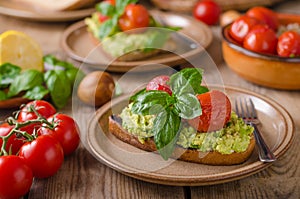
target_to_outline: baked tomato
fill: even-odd
[[[38,117],[34,111],[33,112],[32,107],[43,117],[47,118],[51,116],[56,113],[56,109],[48,102],[43,100],[36,100],[26,104],[20,111],[17,119],[19,123],[20,122],[25,122],[29,120],[37,119]],[[25,131],[31,135],[35,128],[37,130],[40,126],[40,124],[35,123],[22,128],[19,130]]]
[[[279,36],[277,46],[277,52],[279,56],[286,57],[293,57],[300,56],[300,34],[294,31],[287,31],[285,32]]]
[[[199,116],[195,118],[188,120],[189,124],[200,132],[207,132],[214,131],[222,129],[225,125],[230,119],[231,113],[231,104],[228,98],[223,92],[215,90],[212,90],[212,91],[205,93],[197,95],[197,97],[200,103],[202,110],[202,114]]]
[[[221,7],[215,2],[211,0],[203,0],[205,1],[200,1],[197,3],[196,4],[193,10],[193,16],[197,19],[207,24],[208,25],[212,25],[216,24],[219,20],[219,19],[221,12]]]
[[[1,156],[0,159],[0,198],[3,199],[12,199],[19,198],[26,194],[29,191],[32,184],[33,179],[33,175],[31,170],[29,166],[27,165],[23,159],[17,156],[13,155],[8,155],[10,156]]]
[[[10,136],[6,144],[6,145],[5,149],[8,153],[10,150],[12,155],[16,155],[21,147],[24,143],[24,139],[20,138],[17,138],[16,134],[15,133],[11,136]],[[8,123],[4,123],[0,125],[0,136],[5,136],[9,134],[14,127],[14,126],[8,124]],[[0,147],[1,147],[3,143],[2,139],[0,139]]]
[[[143,5],[137,4],[130,4],[126,6],[124,13],[119,19],[118,22],[119,26],[122,31],[126,31],[135,29],[140,28],[148,27],[150,22],[150,17],[148,11]]]
[[[172,92],[169,85],[168,84],[168,83],[170,79],[170,77],[166,75],[161,75],[163,76],[158,76],[154,78],[147,84],[146,89],[147,90],[159,90],[167,92],[170,95],[172,95]]]
[[[41,135],[34,140],[30,142],[25,143],[21,148],[19,154],[20,157],[24,158],[27,165],[32,169],[34,177],[41,178],[45,178],[49,177],[53,175],[58,171],[61,166],[63,162],[64,158],[63,150],[59,142],[53,137],[49,135]]]
[[[257,19],[244,15],[242,16],[241,16],[233,22],[231,26],[230,27],[229,33],[232,38],[239,43],[242,44],[244,39],[249,32],[250,32],[251,28],[260,23]]]
[[[258,20],[263,22],[268,25],[268,26],[274,30],[278,30],[277,29],[279,25],[279,21],[278,17],[276,13],[270,9],[263,7],[257,6],[259,7],[254,7],[250,9],[246,12],[246,15],[257,19]]]
[[[275,54],[276,54],[277,39],[275,31],[269,27],[265,25],[255,25],[251,30],[246,36],[243,42],[243,47],[249,50],[260,53]]]
[[[60,143],[63,149],[64,153],[64,155],[68,155],[74,152],[77,148],[80,142],[79,131],[79,129],[77,124],[72,118],[67,115],[63,114],[56,114],[56,115],[49,117],[48,120],[50,122],[54,122],[56,127],[52,130],[48,128],[44,127],[42,127],[40,132],[45,135],[46,134],[51,135],[57,139]]]

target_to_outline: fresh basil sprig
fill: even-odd
[[[21,68],[12,64],[7,63],[0,65],[0,89],[8,89],[6,90],[0,90],[0,100],[5,100],[16,96],[24,93],[22,97],[32,100],[37,100],[42,99],[48,94],[50,94],[51,99],[55,106],[59,109],[65,106],[72,93],[72,89],[76,89],[77,83],[81,81],[85,75],[82,71],[77,68],[72,64],[58,59],[52,55],[46,55],[43,59],[44,63],[52,67],[44,73],[40,72],[36,70],[32,69],[25,70],[21,72]]]
[[[164,159],[167,159],[171,156],[174,149],[181,126],[181,119],[192,119],[202,114],[202,109],[196,95],[202,93],[209,91],[206,87],[201,86],[203,70],[195,68],[186,68],[177,73],[173,74],[170,78],[169,84],[172,91],[172,97],[167,92],[156,90],[146,91],[145,89],[132,96],[129,100],[133,101],[132,112],[136,114],[149,115],[156,115],[153,128],[154,140],[157,148],[159,152]]]

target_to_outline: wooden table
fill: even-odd
[[[235,74],[231,72],[222,59],[220,40],[220,27],[214,26],[212,29],[215,37],[208,51],[211,56],[216,63],[225,84],[245,88],[271,98],[286,108],[294,121],[295,127],[295,138],[291,147],[285,155],[268,168],[258,173],[240,180],[217,185],[192,187],[170,186],[154,184],[134,179],[121,174],[110,168],[102,164],[97,160],[81,145],[74,154],[66,158],[61,168],[57,174],[47,179],[35,179],[29,194],[25,197],[30,199],[51,198],[127,198],[188,198],[300,198],[300,171],[299,167],[300,161],[300,91],[289,91],[277,90],[261,87],[250,83],[242,79]],[[34,38],[40,43],[45,53],[61,51],[60,40],[64,29],[72,23],[51,23],[31,22],[0,15],[0,33],[6,30],[13,29],[22,31],[28,34]],[[289,12],[289,11],[300,14],[300,5],[295,1],[279,4],[273,9]],[[90,111],[91,107],[83,107],[81,111],[83,112],[82,120],[77,121],[83,130],[86,127],[88,118],[84,113]],[[71,100],[69,105],[60,111],[72,115]],[[10,109],[7,111],[1,110],[0,115],[2,119],[11,113]],[[118,79],[121,74],[113,74],[114,78]],[[135,84],[138,82],[129,82]]]

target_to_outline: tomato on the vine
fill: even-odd
[[[49,177],[53,175],[58,171],[61,166],[63,162],[64,158],[63,150],[59,142],[53,137],[49,135],[41,135],[34,140],[30,142],[25,143],[20,149],[19,156],[22,157],[32,170],[34,177],[41,178],[45,178]]]
[[[5,149],[8,153],[10,150],[12,155],[16,155],[21,147],[24,143],[24,139],[20,138],[17,138],[16,134],[15,133],[10,137],[9,137],[8,141],[7,141]],[[14,127],[14,126],[8,124],[8,123],[4,123],[0,125],[0,136],[5,136],[9,134]],[[1,147],[3,143],[2,139],[0,139],[0,147]]]
[[[0,156],[0,198],[3,199],[12,199],[19,198],[26,194],[29,191],[32,184],[33,178],[32,170],[31,169],[25,162],[22,158],[14,155],[9,155],[7,156]]]
[[[170,79],[170,77],[166,75],[161,75],[163,76],[158,76],[154,78],[147,84],[146,89],[147,91],[152,90],[159,90],[167,92],[170,95],[172,95],[172,92],[170,86],[169,87],[168,83]]]
[[[205,1],[200,1],[197,3],[196,4],[193,10],[193,16],[197,19],[207,24],[208,25],[212,25],[216,24],[219,20],[219,19],[221,12],[221,7],[215,2],[211,0],[203,0]]]
[[[227,96],[222,92],[216,90],[212,90],[212,91],[205,93],[197,95],[197,97],[200,103],[202,110],[202,114],[199,116],[195,118],[188,120],[188,123],[196,129],[201,132],[205,132],[218,130],[224,127],[225,124],[230,120],[231,112],[231,104]]]
[[[23,122],[34,119],[37,119],[38,117],[35,112],[31,109],[31,106],[42,116],[46,118],[50,117],[51,116],[56,113],[56,109],[48,102],[43,100],[36,100],[28,103],[21,109],[17,119],[19,123],[20,122]],[[32,124],[25,127],[21,128],[22,131],[25,131],[29,133],[31,135],[35,128],[36,129],[40,127],[40,124]]]
[[[241,16],[233,22],[231,26],[230,27],[229,33],[232,38],[239,43],[242,43],[244,39],[251,29],[254,26],[260,23],[257,19],[244,15],[242,16]]]
[[[300,56],[300,34],[294,31],[287,31],[285,32],[279,36],[277,46],[277,52],[279,56],[286,57],[293,57]]]
[[[255,25],[247,35],[244,40],[243,45],[243,47],[249,50],[260,53],[275,54],[276,54],[277,38],[275,31],[269,27],[265,25]]]
[[[278,17],[276,13],[270,9],[263,7],[258,6],[250,9],[246,12],[246,15],[257,19],[258,20],[263,22],[268,25],[268,26],[274,30],[278,30],[277,29],[279,25],[279,21]]]
[[[48,120],[50,122],[54,122],[56,126],[53,130],[49,129],[50,128],[42,127],[41,130],[41,134],[47,134],[51,135],[57,139],[60,143],[63,149],[64,153],[64,155],[68,155],[74,152],[77,148],[79,144],[80,140],[79,133],[79,129],[77,124],[74,120],[74,119],[64,114],[56,114],[56,115],[49,117]]]
[[[124,14],[119,18],[118,23],[119,26],[122,31],[126,31],[135,29],[140,28],[148,27],[150,22],[150,16],[148,11],[143,5],[137,4],[130,4],[126,6]]]

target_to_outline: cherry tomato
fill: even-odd
[[[109,19],[109,17],[105,15],[101,14],[103,13],[98,12],[97,15],[98,15],[98,19],[101,23]],[[105,2],[114,6],[115,4],[115,0],[106,0],[102,2]]]
[[[276,13],[270,9],[264,7],[260,7],[258,6],[259,7],[254,7],[250,9],[246,12],[246,15],[257,19],[258,20],[263,22],[269,26],[271,28],[275,30],[277,30],[277,29],[279,25],[279,20]]]
[[[79,144],[80,140],[79,133],[79,129],[75,121],[70,117],[64,114],[56,114],[56,115],[49,117],[48,120],[50,122],[54,121],[57,125],[53,130],[46,128],[45,127],[41,128],[41,134],[49,134],[56,138],[60,143],[63,149],[64,153],[64,155],[68,155],[74,152],[77,148]]]
[[[287,31],[285,32],[279,36],[277,46],[277,52],[279,56],[286,57],[293,57],[300,56],[300,34],[294,31]]]
[[[219,19],[221,12],[221,7],[215,2],[211,0],[206,0],[204,1],[199,1],[195,6],[193,10],[193,16],[197,19],[209,25],[213,25],[217,23],[219,20]]]
[[[32,184],[33,179],[33,175],[31,170],[29,166],[27,165],[23,159],[17,156],[13,155],[8,155],[10,156],[1,156],[0,159],[0,198],[3,199],[12,199],[19,198],[26,194],[29,191]]]
[[[147,27],[149,26],[150,18],[148,11],[145,7],[139,4],[130,4],[126,6],[124,14],[119,18],[118,24],[122,31],[126,31],[131,30],[138,28],[142,28]]]
[[[24,158],[25,161],[29,166],[32,169],[34,177],[41,178],[45,178],[49,177],[53,175],[58,171],[61,166],[63,162],[64,158],[63,150],[59,142],[53,137],[49,135],[41,135],[31,142],[26,143],[20,148],[19,156]]]
[[[48,102],[43,100],[34,100],[36,101],[29,102],[26,106],[22,108],[17,118],[18,122],[24,122],[28,120],[36,119],[37,117],[37,115],[32,111],[30,107],[33,106],[40,115],[46,118],[50,117],[51,116],[56,113],[56,109]],[[34,124],[21,128],[20,130],[28,132],[31,135],[34,129],[37,129],[41,126],[38,124]]]
[[[99,11],[97,14],[98,15],[98,19],[101,23],[109,19],[109,17],[101,14]]]
[[[249,50],[260,53],[276,54],[277,39],[275,31],[269,27],[265,25],[255,25],[247,35],[244,40],[243,45],[243,47]]]
[[[24,143],[24,139],[22,138],[17,138],[15,133],[8,139],[7,144],[5,149],[8,153],[11,149],[11,154],[14,155],[16,155],[21,147]],[[9,134],[10,132],[14,127],[15,126],[12,126],[7,123],[4,123],[0,125],[0,136],[5,136]],[[0,147],[1,147],[3,142],[1,138],[0,141]]]
[[[158,76],[154,78],[147,84],[146,89],[147,90],[159,90],[167,92],[170,95],[172,95],[172,92],[169,85],[168,84],[168,83],[170,79],[170,77],[165,75],[161,75],[163,76]]]
[[[257,19],[244,15],[234,21],[230,27],[230,29],[229,33],[231,37],[239,43],[242,44],[243,41],[246,35],[248,34],[252,27],[260,23]]]
[[[227,96],[222,92],[216,90],[212,90],[212,91],[205,93],[197,95],[197,97],[200,103],[202,109],[202,113],[200,116],[193,119],[189,120],[188,121],[189,124],[196,129],[201,132],[206,132],[219,130],[223,128],[226,123],[230,120],[231,112],[231,104]]]
[[[111,4],[111,5],[115,5],[116,1],[115,3],[115,0],[106,0],[103,2],[107,2]]]

